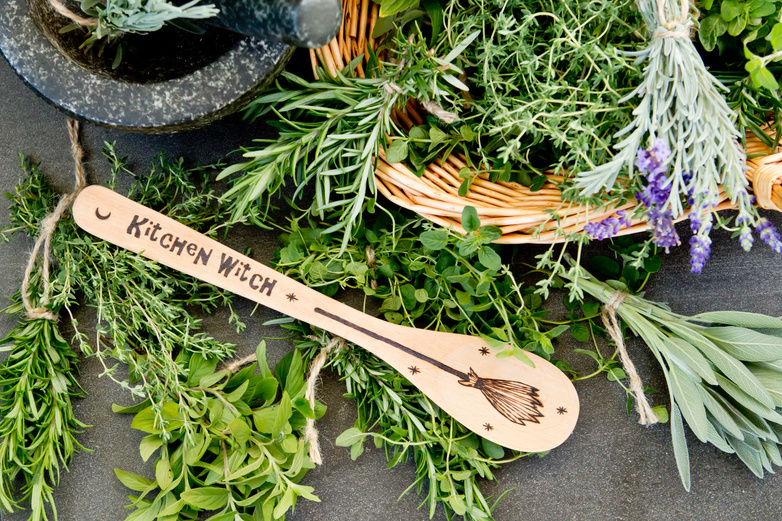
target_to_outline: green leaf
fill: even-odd
[[[777,22],[772,28],[769,34],[768,38],[775,52],[782,50],[782,22]]]
[[[689,343],[684,340],[677,337],[673,337],[665,339],[664,344],[666,351],[665,356],[672,356],[674,363],[689,368],[706,381],[713,385],[717,385],[716,376],[708,360],[704,357],[702,353]]]
[[[782,320],[762,314],[736,311],[719,311],[715,312],[710,312],[702,313],[692,316],[691,320],[707,323],[727,325],[748,328],[782,328]]]
[[[210,360],[199,354],[195,353],[191,355],[188,365],[188,370],[189,372],[187,382],[189,386],[198,386],[202,377],[214,374],[218,360],[214,359]]]
[[[655,255],[650,257],[644,261],[644,269],[649,273],[654,273],[658,272],[661,268],[661,259],[660,255]]]
[[[700,441],[706,442],[707,436],[707,420],[705,408],[695,383],[690,379],[686,373],[676,366],[671,366],[669,373],[670,377],[669,381],[674,398],[692,431],[693,431]]]
[[[705,50],[710,52],[715,48],[718,36],[716,30],[716,25],[718,21],[724,23],[720,15],[715,13],[705,18],[701,21],[699,33],[699,39]]]
[[[480,227],[480,220],[477,211],[474,207],[470,206],[465,206],[462,211],[461,223],[463,227],[467,233],[471,233],[477,231]]]
[[[193,507],[204,510],[216,510],[224,507],[227,503],[230,492],[227,488],[211,487],[201,487],[183,491],[180,497],[185,503]]]
[[[406,140],[402,139],[395,139],[387,149],[385,159],[387,163],[391,164],[404,162],[408,155],[408,145]]]
[[[500,256],[490,247],[482,247],[478,252],[478,259],[481,264],[487,268],[494,271],[498,271],[501,269],[502,265]]]
[[[667,423],[669,420],[669,416],[667,408],[663,405],[659,405],[652,408],[653,413],[654,413],[658,420],[658,423],[663,424]]]
[[[755,362],[774,361],[782,358],[782,338],[770,335],[766,335],[743,327],[726,326],[724,327],[712,327],[704,329],[702,333],[718,346],[723,349],[729,354],[739,360]]]
[[[258,345],[255,352],[258,365],[262,375],[265,377],[273,377],[272,371],[270,369],[267,362],[266,353],[266,347],[265,340],[262,340]]]
[[[468,124],[461,126],[459,131],[464,140],[468,142],[472,142],[478,135],[472,129]],[[461,90],[468,90],[466,86]]]
[[[150,480],[142,476],[115,468],[114,471],[116,476],[123,485],[132,490],[139,492],[143,492],[148,489],[153,482]]]
[[[236,441],[241,444],[245,444],[249,440],[252,435],[252,431],[243,418],[237,418],[228,424],[228,427]]]
[[[721,375],[717,375],[718,377],[720,386],[736,403],[761,417],[778,424],[782,425],[782,416],[776,412],[773,408],[769,408],[761,404],[756,400],[747,394],[732,382]]]
[[[420,236],[421,243],[428,249],[434,251],[438,251],[444,249],[448,244],[448,233],[444,230],[439,229],[435,230],[424,231]]]
[[[747,19],[746,15],[736,17],[728,22],[728,33],[732,36],[738,36],[743,32],[746,27],[747,23]]]
[[[150,458],[153,453],[163,445],[164,441],[160,435],[151,434],[144,437],[141,442],[139,447],[142,460],[146,462]]]
[[[587,342],[590,337],[590,333],[589,328],[582,324],[577,323],[572,325],[570,332],[573,338],[581,342]]]
[[[674,454],[681,481],[686,491],[690,491],[691,482],[690,479],[690,472],[689,457],[686,439],[684,432],[682,416],[676,403],[672,401],[671,422],[671,427],[672,445],[674,450]]]
[[[605,256],[594,256],[589,259],[589,263],[590,270],[607,277],[618,277],[621,271],[620,265],[615,260]]]
[[[735,0],[724,0],[720,7],[720,12],[721,16],[724,21],[729,22],[742,14],[744,10],[743,5]]]
[[[343,447],[353,446],[352,445],[358,442],[363,441],[368,434],[363,432],[356,427],[351,427],[339,435],[334,443],[338,446]]]
[[[775,91],[779,89],[779,84],[772,73],[764,66],[760,66],[750,72],[750,76],[754,84],[760,87],[764,87],[772,91]]]
[[[505,452],[504,448],[488,440],[481,438],[481,446],[484,452],[488,456],[495,459],[501,459],[505,457]]]
[[[170,486],[173,481],[173,474],[170,463],[167,457],[162,457],[155,463],[155,474],[157,483],[161,490],[166,490]]]
[[[411,7],[415,7],[419,4],[419,0],[380,0],[380,6],[379,17],[389,17],[394,15]]]

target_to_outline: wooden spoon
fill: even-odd
[[[100,238],[207,282],[338,335],[365,348],[390,364],[444,410],[465,426],[492,442],[517,450],[535,452],[549,450],[561,444],[573,431],[579,412],[579,402],[575,389],[567,377],[551,363],[530,353],[534,368],[512,357],[501,360],[495,358],[484,341],[477,337],[418,329],[392,324],[365,314],[301,284],[163,215],[103,187],[90,185],[80,193],[73,206],[73,214],[78,226]]]

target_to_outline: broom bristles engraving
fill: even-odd
[[[539,419],[545,415],[537,408],[542,408],[543,404],[540,400],[537,388],[521,382],[507,380],[482,378],[477,375],[471,367],[467,378],[459,381],[461,385],[478,389],[496,410],[509,420],[525,427],[525,422],[540,423]]]
[[[539,409],[545,407],[539,397],[539,389],[524,383],[510,380],[481,378],[471,367],[469,373],[462,372],[399,343],[369,330],[322,309],[317,307],[314,311],[394,347],[431,364],[446,372],[458,377],[461,385],[479,390],[493,407],[508,420],[522,426],[526,426],[526,422],[539,424],[544,414]],[[416,367],[412,374],[419,372]]]

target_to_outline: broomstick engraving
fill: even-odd
[[[480,391],[488,401],[499,413],[512,422],[524,426],[529,422],[537,424],[544,415],[539,409],[545,407],[539,398],[539,389],[524,383],[509,380],[482,378],[470,367],[469,373],[464,373],[401,344],[317,307],[313,311],[403,351],[442,370],[459,377],[459,383],[464,386],[474,388]],[[421,371],[417,368],[411,368],[411,375],[417,374]],[[491,426],[486,423],[485,429],[491,430]]]

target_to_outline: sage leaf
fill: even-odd
[[[720,387],[732,398],[740,405],[768,420],[772,421],[782,425],[782,416],[772,408],[766,407],[746,393],[731,381],[721,375],[717,375]]]
[[[760,478],[763,478],[764,473],[759,451],[753,449],[744,441],[736,439],[730,439],[730,444],[734,449],[736,454],[755,475]]]
[[[692,431],[693,431],[700,441],[705,442],[707,439],[707,427],[708,423],[704,405],[696,386],[692,381],[680,368],[673,366],[669,372],[670,377],[669,381],[674,398]]]
[[[681,363],[685,364],[693,371],[707,382],[713,385],[717,384],[716,376],[708,360],[693,346],[688,342],[676,337],[665,339],[664,345],[668,353],[672,354]]]
[[[754,398],[764,405],[770,407],[774,406],[775,400],[767,389],[749,369],[741,362],[715,346],[714,348],[707,351],[702,351],[705,356],[713,362],[722,373]],[[695,347],[701,348],[701,344]],[[782,392],[779,397],[782,398]]]
[[[782,407],[782,374],[772,369],[753,364],[748,366],[749,370],[754,377],[764,388],[771,397],[772,397],[773,403],[776,407]]]
[[[772,361],[782,359],[782,338],[764,334],[741,327],[727,326],[725,327],[711,327],[703,330],[703,334],[708,337],[717,345],[723,349],[729,354],[739,360],[754,362]]]
[[[676,402],[671,402],[671,432],[673,449],[678,471],[683,485],[688,492],[690,491],[691,483],[689,457],[686,439],[684,432],[682,416]]]
[[[708,428],[708,432],[707,441],[711,443],[724,452],[730,454],[735,452],[734,450],[720,433],[716,429],[710,422]]]
[[[714,312],[707,312],[698,314],[691,317],[691,320],[715,324],[721,324],[749,328],[782,328],[782,319],[756,313],[729,311],[718,311]]]
[[[722,405],[722,401],[714,396],[715,391],[704,386],[699,386],[699,391],[703,402],[708,412],[720,426],[724,430],[740,440],[744,437],[739,426],[734,420],[732,414]]]

